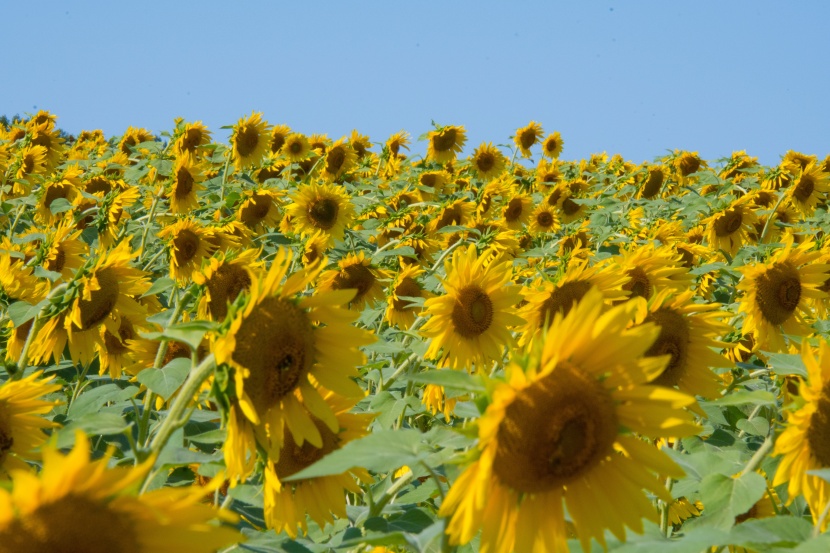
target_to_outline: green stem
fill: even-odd
[[[163,187],[160,187],[154,198],[148,215],[148,219],[145,225],[139,248],[139,257],[136,263],[140,264],[141,260],[145,252],[144,250],[153,219],[160,197],[163,192]]]
[[[781,193],[779,198],[772,210],[768,216],[760,237],[758,241],[759,245],[763,244],[770,228],[776,216],[778,207],[780,206],[787,194]]]
[[[771,436],[769,434],[761,446],[755,453],[741,472],[740,476],[753,472],[761,463],[766,456],[771,450],[773,446],[773,441]]]
[[[20,378],[28,365],[28,353],[34,338],[39,331],[43,323],[43,316],[47,310],[51,307],[51,303],[48,303],[39,310],[29,330],[27,337],[16,365],[17,370],[11,375],[12,379]],[[63,293],[67,288],[67,284],[65,283],[57,286],[49,293],[46,299],[48,300],[54,297],[59,293]]]
[[[369,517],[374,517],[380,515],[384,507],[393,499],[395,495],[409,483],[414,478],[414,473],[410,470],[396,481],[387,489],[379,500],[373,503],[370,508]]]

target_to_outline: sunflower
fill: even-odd
[[[65,152],[64,139],[60,136],[59,131],[54,128],[54,122],[46,122],[30,127],[31,137],[30,145],[41,146],[46,149],[46,165],[49,170],[55,169],[61,163]]]
[[[47,150],[42,146],[37,146],[29,145],[19,152],[17,159],[15,178],[13,193],[21,195],[28,195],[29,191],[28,187],[34,179],[31,177],[39,175],[43,175],[48,172],[47,163]]]
[[[667,172],[663,165],[657,165],[645,164],[643,175],[639,183],[639,189],[637,195],[638,198],[649,199],[659,197],[666,181]]]
[[[167,194],[170,204],[170,211],[175,214],[188,213],[200,204],[196,193],[205,188],[202,183],[205,179],[203,170],[200,163],[189,153],[178,154],[173,170],[172,179]]]
[[[367,304],[371,305],[376,301],[383,298],[383,288],[381,280],[387,277],[387,271],[371,266],[371,259],[367,258],[363,250],[358,253],[350,253],[338,262],[339,269],[330,270],[321,274],[319,287],[321,291],[332,290],[355,290],[354,296],[349,303],[349,308],[361,311]]]
[[[510,261],[487,263],[490,259],[486,256],[478,256],[474,244],[466,248],[460,247],[454,251],[451,260],[445,263],[446,276],[442,281],[446,294],[425,301],[425,311],[429,319],[420,330],[421,334],[430,340],[425,357],[439,359],[441,365],[458,369],[475,367],[480,370],[487,370],[489,363],[502,361],[504,346],[513,346],[514,340],[508,327],[522,324],[523,320],[514,313],[514,307],[519,301],[520,288],[512,283],[512,265]]]
[[[533,200],[530,195],[521,192],[515,188],[504,196],[505,203],[503,204],[501,213],[504,226],[512,230],[518,230],[524,227],[530,220],[533,210]]]
[[[423,389],[422,402],[425,408],[435,417],[440,411],[448,422],[452,420],[454,411],[458,398],[454,397],[447,397],[445,389],[442,385],[427,384]]]
[[[175,135],[173,150],[177,157],[187,154],[194,156],[201,152],[204,146],[210,144],[211,140],[211,133],[201,121],[194,123],[186,123],[180,126]]]
[[[746,314],[742,329],[745,334],[752,333],[761,349],[778,352],[786,350],[784,335],[805,336],[812,332],[809,325],[812,314],[808,301],[828,296],[818,288],[828,279],[830,265],[812,262],[822,255],[820,251],[809,251],[813,244],[807,241],[794,249],[791,241],[784,248],[777,251],[766,263],[747,265],[739,269],[744,276],[736,288],[744,293],[738,311]]]
[[[323,436],[310,416],[322,420],[333,433],[338,430],[335,414],[321,396],[313,381],[344,397],[363,397],[362,389],[352,380],[358,376],[357,367],[366,360],[358,347],[372,343],[371,334],[352,325],[357,314],[341,307],[355,295],[352,290],[318,291],[312,295],[299,295],[318,277],[322,263],[293,273],[283,282],[291,262],[291,252],[280,247],[267,275],[256,277],[243,304],[227,317],[222,335],[216,338],[213,348],[217,363],[227,363],[233,371],[234,392],[227,415],[228,439],[224,448],[225,460],[233,483],[243,479],[253,472],[258,444],[266,452],[270,461],[277,462],[284,443],[284,428],[288,429],[298,447],[307,441],[315,447],[323,447]]]
[[[286,208],[286,214],[291,217],[292,223],[296,232],[304,237],[319,232],[327,236],[329,246],[336,241],[343,239],[345,229],[352,224],[354,217],[354,209],[348,194],[342,186],[331,184],[321,184],[314,183],[299,187],[292,197],[292,201]]]
[[[432,234],[447,226],[465,226],[472,218],[476,207],[474,203],[463,198],[455,200],[447,200],[437,207],[434,213],[434,217],[427,226],[427,230]]]
[[[550,161],[543,158],[538,162],[535,174],[535,179],[536,189],[544,193],[546,191],[552,186],[554,186],[562,180],[563,176],[559,168],[556,160]]]
[[[803,216],[808,217],[814,213],[817,205],[827,198],[827,193],[830,192],[830,175],[822,171],[821,167],[811,162],[810,164],[801,169],[793,185],[788,188],[785,193],[786,196],[792,204]]]
[[[424,274],[424,270],[416,265],[411,265],[404,268],[398,273],[390,287],[387,297],[387,307],[385,313],[386,320],[391,324],[403,329],[409,329],[415,321],[416,317],[423,308],[410,300],[402,298],[427,298],[431,296],[418,282],[418,278]]]
[[[463,126],[451,126],[440,127],[435,130],[428,133],[427,159],[439,163],[443,163],[450,162],[456,159],[456,155],[460,153],[466,141],[466,131]]]
[[[319,231],[309,237],[305,242],[302,255],[302,262],[304,266],[307,266],[316,263],[324,257],[329,247],[329,236]]]
[[[57,427],[58,425],[42,417],[61,402],[45,400],[41,397],[59,391],[62,387],[53,381],[54,376],[47,379],[41,379],[42,372],[38,371],[16,381],[9,380],[0,385],[0,481],[7,480],[11,470],[29,471],[30,467],[25,461],[40,459],[39,455],[36,451],[47,439],[44,429]]]
[[[680,256],[669,246],[656,246],[652,244],[632,244],[618,256],[618,264],[631,280],[622,288],[630,292],[630,297],[642,297],[648,300],[656,293],[665,288],[670,288],[679,293],[692,287],[693,276],[683,264]]]
[[[235,167],[239,172],[244,168],[258,163],[269,149],[269,132],[268,123],[262,119],[262,114],[253,112],[248,118],[241,118],[234,127],[230,138],[232,146],[232,159]]]
[[[673,166],[678,175],[678,177],[682,184],[686,182],[689,176],[703,168],[706,167],[706,162],[701,160],[697,152],[683,152],[675,151],[673,162]]]
[[[279,199],[282,193],[263,187],[253,190],[246,190],[244,194],[245,198],[238,208],[237,219],[252,231],[259,232],[272,228],[278,225],[280,218]]]
[[[490,143],[482,143],[479,147],[474,150],[472,158],[470,160],[473,168],[481,179],[487,181],[499,175],[504,169],[506,162],[501,152]]]
[[[750,157],[745,150],[733,152],[730,158],[719,174],[719,177],[724,180],[731,179],[736,184],[740,183],[743,179],[749,176],[750,171],[758,166],[757,161],[757,157]]]
[[[340,178],[356,164],[357,155],[352,147],[346,142],[345,138],[341,138],[327,149],[322,165],[321,177],[325,180],[330,181],[334,181]]]
[[[243,540],[243,536],[234,528],[209,524],[213,518],[235,523],[237,516],[202,503],[206,489],[196,486],[158,489],[139,496],[134,491],[151,468],[153,459],[134,467],[107,469],[114,451],[110,449],[102,459],[90,461],[90,440],[79,430],[74,448],[69,454],[63,455],[52,445],[43,452],[43,469],[38,478],[24,472],[14,472],[12,491],[0,488],[0,553],[74,553],[80,551],[91,553],[116,552],[145,553],[210,553]]]
[[[127,156],[132,155],[136,146],[142,143],[151,141],[155,138],[151,132],[145,129],[129,126],[122,136],[118,144],[118,149]]]
[[[319,447],[308,442],[298,445],[284,430],[283,445],[276,460],[267,462],[264,473],[264,517],[267,526],[279,532],[285,531],[291,538],[297,538],[298,528],[303,535],[308,532],[306,515],[322,527],[327,523],[334,524],[333,515],[340,518],[347,518],[345,492],[361,493],[361,488],[355,481],[355,476],[367,482],[371,482],[371,477],[365,469],[356,468],[341,474],[284,482],[285,478],[292,476],[352,440],[366,435],[366,428],[375,414],[356,414],[348,412],[354,407],[354,402],[321,389],[323,400],[335,417],[335,428],[312,415],[310,420],[322,437],[322,443]]]
[[[533,235],[553,232],[557,227],[557,214],[555,208],[545,203],[540,203],[531,214],[529,220],[529,230]]]
[[[542,125],[532,120],[527,126],[517,129],[514,137],[514,143],[524,157],[529,159],[532,155],[529,149],[541,140],[543,132]]]
[[[90,248],[81,239],[82,230],[74,230],[71,221],[64,221],[48,234],[42,264],[43,268],[49,271],[60,273],[63,280],[69,282],[77,270],[84,265]]]
[[[170,276],[182,286],[190,281],[194,272],[199,270],[203,261],[213,253],[214,246],[209,239],[211,232],[192,219],[183,219],[166,227],[157,234],[161,238],[169,239],[168,245],[170,256]]]
[[[115,190],[108,194],[100,206],[97,219],[98,223],[97,229],[101,245],[108,248],[114,244],[117,239],[122,226],[123,222],[130,219],[130,215],[127,209],[136,203],[141,198],[141,193],[138,187],[132,187],[128,188]]]
[[[12,256],[7,252],[0,250],[0,306],[5,307],[17,301],[24,301],[33,305],[45,298],[49,291],[50,287],[49,281],[39,279],[33,275],[33,268],[25,265],[21,259]]]
[[[277,154],[281,151],[286,141],[286,138],[291,134],[292,130],[288,125],[281,124],[273,126],[270,132],[269,149],[272,154]]]
[[[542,143],[542,155],[554,159],[558,159],[562,151],[564,143],[559,132],[557,131],[547,136]]]
[[[528,288],[521,290],[525,303],[518,311],[519,315],[525,322],[518,330],[519,346],[533,348],[534,344],[543,339],[546,331],[557,313],[567,315],[591,288],[597,288],[603,296],[609,308],[613,302],[624,300],[628,295],[622,288],[630,280],[616,265],[607,262],[590,266],[587,260],[576,258],[569,262],[564,273],[554,281],[537,279]]]
[[[450,181],[450,175],[444,171],[423,171],[418,174],[418,194],[421,200],[426,201],[430,201],[435,195],[440,196],[445,192],[445,188]]]
[[[643,357],[659,332],[654,324],[627,329],[633,304],[618,306],[605,313],[604,296],[593,289],[566,316],[556,315],[540,352],[520,360],[525,368],[514,362],[506,368],[506,382],[495,385],[491,402],[478,424],[477,458],[452,485],[438,513],[449,518],[447,530],[451,544],[467,543],[482,529],[481,549],[501,553],[512,551],[567,551],[565,505],[585,552],[591,550],[592,537],[605,547],[604,530],[610,530],[620,541],[626,538],[625,527],[643,533],[642,518],[657,521],[657,513],[643,488],[669,503],[672,495],[658,483],[656,475],[678,477],[684,472],[665,454],[633,435],[632,431],[650,438],[695,435],[699,430],[688,414],[678,409],[694,404],[694,398],[673,390],[643,384],[662,370],[666,358]]]
[[[401,149],[409,150],[410,136],[408,132],[404,131],[400,131],[390,136],[386,141],[385,146],[393,157],[397,158],[400,154]]]
[[[198,318],[220,321],[224,320],[228,312],[228,304],[233,303],[240,294],[249,289],[261,268],[261,264],[258,260],[258,251],[249,249],[239,253],[224,254],[220,252],[209,259],[208,263],[200,271],[193,274],[193,282],[206,287],[205,293],[201,297],[198,308]]]
[[[308,158],[311,152],[311,147],[307,137],[300,133],[293,133],[286,136],[282,148],[281,152],[290,163],[297,163]]]
[[[670,355],[664,370],[652,380],[652,384],[670,387],[676,386],[683,392],[712,399],[719,397],[720,389],[718,377],[712,372],[711,368],[731,367],[731,363],[714,349],[728,345],[718,339],[730,331],[731,327],[722,320],[730,314],[720,310],[720,303],[699,304],[693,303],[694,291],[688,290],[677,295],[670,289],[665,289],[653,297],[648,303],[640,300],[634,323],[639,324],[646,322],[654,323],[660,327],[660,334],[644,355],[651,357]]]
[[[74,206],[78,203],[81,197],[80,191],[82,170],[74,165],[58,173],[53,174],[38,192],[39,200],[36,209],[35,220],[51,226],[66,217],[65,210],[54,213],[52,210],[54,202],[60,199],[65,200]]]
[[[363,159],[366,155],[371,153],[369,150],[372,144],[369,136],[360,134],[355,128],[349,138],[349,144],[355,152],[358,159]]]
[[[751,208],[748,195],[733,202],[728,207],[701,221],[707,228],[706,234],[709,245],[713,250],[722,250],[734,257],[743,244],[749,242],[750,235],[754,233],[754,227],[758,222],[758,217]]]
[[[773,454],[782,457],[773,480],[773,487],[788,483],[788,504],[802,494],[810,509],[815,524],[830,499],[830,485],[818,475],[808,474],[808,471],[830,467],[830,372],[830,345],[822,339],[817,347],[818,358],[813,348],[805,339],[802,343],[801,356],[807,369],[808,376],[799,386],[799,394],[805,403],[800,408],[787,412],[786,429],[777,437]],[[828,522],[825,518],[823,532]]]

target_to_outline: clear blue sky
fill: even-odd
[[[788,148],[824,156],[830,152],[830,69],[829,2],[737,1],[679,2],[658,1],[524,2],[454,1],[307,2],[146,0],[141,2],[77,1],[3,2],[3,55],[0,112],[11,115],[45,108],[59,115],[59,125],[70,133],[99,127],[108,135],[120,135],[130,124],[156,131],[171,130],[175,116],[202,121],[222,139],[228,134],[218,128],[257,110],[271,123],[285,123],[301,133],[326,133],[334,140],[356,128],[377,142],[404,128],[415,137],[430,129],[430,121],[464,125],[468,131],[467,153],[484,140],[506,144],[516,128],[536,119],[547,132],[560,131],[566,144],[562,158],[577,159],[599,151],[618,153],[635,162],[653,159],[674,148],[696,150],[709,160],[743,148],[766,164],[776,163]]]

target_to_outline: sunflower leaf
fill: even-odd
[[[139,372],[136,378],[142,384],[166,401],[182,385],[190,370],[191,364],[191,360],[187,358],[177,358],[172,360],[161,369],[149,368]]]
[[[9,306],[7,312],[15,327],[16,328],[33,319],[43,307],[49,303],[48,300],[43,300],[34,306],[24,301],[17,301]]]
[[[735,523],[735,517],[743,514],[750,510],[753,506],[765,494],[767,483],[763,476],[753,471],[736,478],[721,474],[710,474],[702,479],[700,489],[701,499],[706,507],[706,518],[709,525],[726,530],[730,529]]]
[[[153,296],[172,289],[175,285],[175,281],[167,277],[162,277],[157,279],[145,293],[141,297]]]
[[[779,516],[760,519],[748,520],[734,527],[730,533],[730,543],[747,548],[758,549],[760,545],[794,546],[809,539],[812,532],[812,525],[803,518],[791,516]],[[822,551],[827,551],[826,546]]]
[[[406,379],[419,384],[431,384],[462,391],[477,393],[484,393],[485,387],[479,378],[462,371],[450,370],[433,370],[411,375]]]
[[[55,215],[72,209],[72,205],[67,199],[63,198],[57,198],[49,204],[49,208],[52,214]]]
[[[768,365],[776,374],[782,376],[791,375],[795,375],[807,378],[807,370],[803,360],[800,354],[788,354],[778,353],[776,354],[768,354]]]

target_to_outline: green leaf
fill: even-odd
[[[457,390],[476,393],[482,393],[486,390],[484,385],[479,377],[471,375],[464,371],[448,370],[434,370],[410,375],[407,380],[420,384],[431,384],[438,385]]]
[[[33,272],[36,277],[41,278],[47,279],[53,282],[62,277],[61,272],[52,271],[48,270],[41,266],[38,266],[34,268]]]
[[[371,265],[377,265],[382,260],[387,257],[394,256],[411,257],[415,258],[415,250],[410,246],[403,246],[399,248],[380,251],[374,254],[371,259]]]
[[[171,289],[175,286],[175,281],[168,277],[161,277],[156,280],[151,286],[142,296],[143,297],[157,295],[163,292],[167,291]]]
[[[749,404],[754,405],[775,405],[775,396],[770,392],[763,390],[736,390],[723,397],[712,402],[720,406],[745,405]]]
[[[812,525],[804,518],[789,516],[777,516],[763,519],[752,519],[735,526],[730,533],[730,543],[737,546],[756,548],[759,544],[785,546],[793,546],[810,538],[812,531]]]
[[[770,425],[766,418],[756,416],[752,419],[742,419],[736,422],[736,427],[739,429],[750,435],[759,436],[767,436],[769,433]]]
[[[138,387],[134,386],[129,386],[123,389],[113,382],[92,388],[88,388],[81,393],[75,401],[71,403],[67,412],[67,417],[71,419],[76,419],[86,415],[98,413],[103,406],[108,403],[117,403],[135,396],[138,392]]]
[[[201,344],[206,332],[217,328],[218,324],[208,321],[193,321],[185,323],[180,323],[169,327],[160,332],[141,333],[142,336],[148,339],[155,340],[162,338],[182,342],[190,346],[192,351],[196,351]]]
[[[139,372],[136,378],[142,384],[166,401],[179,388],[186,378],[191,368],[191,360],[187,358],[177,358],[172,360],[161,369],[149,368]]]
[[[781,376],[792,375],[800,376],[806,378],[807,376],[807,370],[800,354],[789,354],[777,353],[775,354],[768,354],[768,365],[776,374]]]
[[[310,466],[284,479],[290,481],[340,474],[356,467],[360,467],[379,472],[387,472],[405,465],[414,465],[426,458],[431,451],[423,442],[423,433],[408,428],[400,430],[382,430],[345,444],[342,448],[334,451]]]
[[[759,473],[751,472],[735,478],[721,474],[710,474],[702,479],[700,489],[701,499],[705,507],[706,518],[709,525],[726,530],[730,529],[735,524],[735,517],[746,513],[762,497],[766,490],[766,480]]]
[[[7,312],[15,327],[16,328],[33,319],[45,305],[48,305],[48,300],[43,300],[36,305],[32,305],[24,301],[18,301],[12,304],[8,307]]]
[[[52,214],[55,215],[72,209],[72,205],[67,199],[63,198],[56,198],[49,204],[49,208]]]

